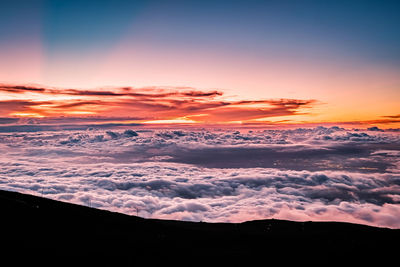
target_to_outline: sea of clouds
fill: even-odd
[[[340,221],[353,222],[385,227],[400,228],[400,133],[395,131],[383,131],[377,128],[365,130],[347,130],[339,127],[283,130],[206,130],[202,129],[162,130],[151,130],[138,127],[134,129],[98,129],[0,133],[0,189],[23,192],[74,203],[151,218],[158,218],[214,222],[240,222],[250,220],[271,218],[297,220]]]

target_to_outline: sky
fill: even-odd
[[[148,218],[214,222],[238,222],[270,218],[303,221],[341,221],[400,229],[400,1],[316,0],[179,1],[77,0],[2,0],[0,22],[0,188]]]
[[[0,3],[2,14],[0,21],[0,123],[23,124],[31,118],[37,123],[64,122],[70,117],[69,123],[91,120],[95,123],[110,121],[116,123],[173,124],[181,123],[201,125],[215,124],[252,125],[299,125],[332,124],[365,127],[397,128],[400,124],[400,49],[400,17],[400,5],[398,1],[292,1],[173,1],[75,0],[5,0]]]

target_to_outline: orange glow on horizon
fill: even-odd
[[[5,96],[0,102],[0,115],[4,117],[51,118],[61,117],[82,118],[93,116],[108,118],[107,121],[113,121],[124,124],[131,123],[141,123],[149,125],[172,124],[215,125],[296,125],[321,124],[376,125],[382,128],[398,127],[400,123],[398,112],[389,105],[387,109],[382,109],[381,115],[373,110],[369,112],[351,112],[341,109],[337,113],[332,105],[313,99],[260,99],[253,100],[230,96],[225,96],[222,90],[200,90],[190,87],[147,87],[141,88],[125,87],[121,88],[115,87],[98,88],[90,90],[76,89],[65,89],[41,86],[15,85],[0,84],[0,95]],[[94,117],[93,123],[98,123]]]
[[[9,114],[11,116],[21,117],[34,118],[43,118],[46,116],[37,113],[33,113],[21,112],[14,112]]]
[[[148,124],[197,124],[198,122],[192,120],[186,119],[182,119],[176,118],[178,119],[162,120],[158,120],[144,121],[141,123]]]

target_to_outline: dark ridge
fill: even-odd
[[[352,259],[357,261],[371,257],[382,257],[382,261],[396,257],[397,243],[400,239],[400,230],[337,222],[296,222],[281,220],[269,220],[251,221],[237,224],[229,223],[219,223],[187,222],[166,220],[146,219],[33,196],[19,193],[0,190],[1,230],[1,251],[3,256],[10,256],[17,267],[20,261],[40,264],[52,262],[56,265],[67,262],[74,263],[81,262],[100,263],[124,263],[134,265],[139,262],[153,263],[160,262],[191,266],[199,262],[210,263],[220,262],[224,263],[284,261],[318,263],[317,259],[325,259],[323,263]]]

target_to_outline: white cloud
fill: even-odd
[[[113,129],[110,135],[103,130],[0,134],[0,145],[3,153],[0,157],[0,189],[15,190],[94,207],[147,217],[203,221],[241,221],[253,219],[276,218],[299,220],[337,220],[400,228],[400,178],[398,168],[400,139],[398,134],[375,131],[350,131],[339,128],[318,128],[314,129],[279,130],[245,132],[203,131],[126,131]],[[287,162],[273,164],[276,159]],[[298,167],[305,164],[304,170]]]

